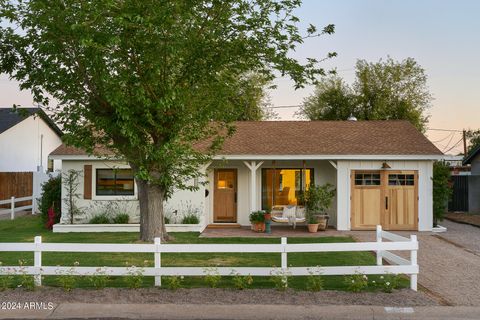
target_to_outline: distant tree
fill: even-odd
[[[467,130],[466,133],[466,137],[469,141],[469,146],[468,144],[467,152],[469,153],[480,145],[480,129],[478,130]]]
[[[0,0],[0,72],[19,82],[22,89],[32,91],[35,102],[53,108],[53,118],[64,128],[64,139],[68,144],[85,149],[90,154],[94,154],[96,145],[111,150],[116,156],[128,162],[134,173],[138,189],[140,213],[140,239],[151,242],[155,236],[167,240],[164,219],[164,204],[176,189],[193,190],[197,187],[188,182],[203,175],[198,168],[209,162],[225,138],[233,132],[233,122],[239,118],[243,110],[236,105],[241,90],[245,90],[244,76],[251,73],[260,75],[269,81],[280,75],[292,78],[296,89],[315,82],[318,76],[327,73],[319,65],[320,61],[312,58],[302,63],[289,55],[307,38],[334,33],[334,25],[329,25],[319,31],[312,25],[302,32],[299,27],[299,19],[295,14],[302,1],[252,0],[215,1],[165,0],[80,1],[76,0]],[[208,142],[204,149],[197,148],[199,142]]]
[[[303,104],[297,114],[304,118],[312,120],[345,120],[352,114],[356,114],[356,98],[353,91],[349,85],[345,83],[343,79],[335,75],[320,80],[316,86],[314,94],[304,99]]]
[[[257,74],[251,74],[240,78],[239,83],[239,89],[236,95],[232,97],[232,103],[235,104],[239,111],[237,118],[237,120],[242,121],[250,120],[255,121],[265,120],[274,118],[277,116],[271,107],[272,107],[269,96],[266,90],[269,84],[268,79]]]
[[[312,120],[345,120],[351,112],[358,120],[380,120],[401,119],[410,121],[413,125],[424,133],[428,119],[427,110],[430,106],[432,97],[428,90],[426,72],[412,57],[399,62],[389,57],[385,60],[372,63],[359,59],[356,64],[356,78],[351,88],[342,79],[337,76],[320,81],[313,95],[305,99],[303,107],[300,112],[301,115]]]

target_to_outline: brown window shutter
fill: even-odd
[[[84,165],[84,199],[92,199],[92,165]]]

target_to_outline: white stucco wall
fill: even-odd
[[[0,134],[0,172],[24,172],[37,171],[37,166],[41,165],[46,171],[48,163],[48,155],[59,146],[61,145],[61,138],[49,127],[45,121],[38,116],[31,116]],[[57,160],[54,163],[54,170],[61,169],[61,161]],[[43,134],[43,144],[41,142]]]
[[[88,161],[80,160],[63,160],[63,166],[62,171],[64,174],[72,169],[83,172],[78,182],[76,205],[80,208],[82,213],[75,217],[74,223],[87,223],[92,217],[105,211],[110,207],[110,211],[117,213],[127,213],[131,216],[130,223],[139,223],[139,214],[138,191],[135,184],[134,196],[97,196],[95,187],[96,173],[96,169],[109,168],[129,168],[127,163],[119,161],[112,161],[92,160]],[[199,183],[199,190],[194,192],[182,190],[175,192],[171,198],[165,204],[165,213],[168,215],[174,215],[174,211],[177,211],[177,218],[180,219],[182,215],[188,210],[194,210],[198,212],[200,216],[200,224],[205,224],[205,218],[204,214],[205,208],[205,187]],[[84,165],[92,165],[92,199],[84,199],[84,180],[83,175]],[[68,211],[64,204],[62,207],[62,223],[69,223],[70,219]],[[67,194],[66,185],[62,185],[62,199],[67,199]],[[189,182],[193,184],[194,180]]]
[[[388,161],[388,165],[392,168],[388,170],[418,170],[418,216],[419,220],[418,225],[419,231],[431,231],[433,226],[433,201],[432,196],[433,186],[432,182],[433,168],[433,161],[421,160],[423,161]],[[337,183],[337,230],[350,230],[351,200],[350,202],[351,185],[350,174],[352,170],[380,170],[383,161],[337,161],[338,172]]]

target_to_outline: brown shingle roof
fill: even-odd
[[[395,121],[252,121],[236,122],[236,133],[225,141],[220,155],[439,155],[443,154],[426,137],[407,121],[393,120]],[[52,153],[52,155],[84,155],[83,150],[62,146]]]

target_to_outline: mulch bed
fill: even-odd
[[[392,293],[376,292],[364,292],[356,293],[337,291],[328,291],[310,292],[289,290],[282,292],[271,289],[252,289],[242,290],[201,288],[172,290],[153,288],[130,289],[122,288],[107,288],[99,290],[89,289],[74,289],[70,292],[66,292],[60,288],[52,288],[44,287],[33,291],[27,291],[21,288],[7,290],[0,293],[3,301],[14,301],[18,302],[33,301],[58,304],[63,303],[98,303],[127,304],[136,303],[147,304],[152,303],[173,304],[276,304],[299,305],[366,305],[403,306],[419,306],[438,305],[440,301],[421,291],[415,292],[408,289],[396,290]]]
[[[458,223],[468,224],[473,226],[480,227],[480,215],[477,215],[465,213],[449,213],[445,215],[446,220],[447,219]]]

